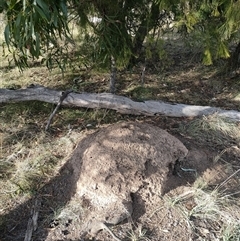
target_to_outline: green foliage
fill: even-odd
[[[206,0],[204,1],[189,1],[188,8],[185,7],[179,18],[178,25],[185,26],[189,35],[195,36],[195,40],[202,46],[204,54],[203,57],[203,62],[208,65],[213,63],[214,60],[220,58],[229,58],[230,56],[228,45],[233,39],[239,41],[240,19],[240,1],[224,0],[214,0],[212,1]]]
[[[3,7],[5,12],[7,23],[4,33],[6,43],[9,48],[9,50],[12,54],[14,61],[20,68],[27,67],[29,58],[38,58],[47,52],[45,61],[50,68],[52,59],[58,52],[61,52],[61,48],[59,48],[58,38],[63,36],[68,37],[68,15],[66,2],[62,0],[58,1],[58,0],[53,1],[47,0],[34,0],[30,1],[24,0],[9,0]],[[57,50],[50,47],[52,44]]]
[[[213,63],[212,60],[212,56],[209,48],[206,48],[204,52],[203,63],[206,65],[211,65]]]
[[[67,51],[66,43],[70,40],[71,43],[68,25],[70,20],[74,20],[80,28],[85,30],[85,38],[83,44],[92,45],[93,47],[90,57],[95,63],[100,63],[105,66],[109,66],[111,57],[114,57],[118,68],[126,67],[133,58],[137,58],[145,38],[151,30],[157,26],[160,20],[159,16],[160,10],[158,1],[154,0],[124,1],[119,1],[99,0],[95,1],[63,0],[59,1],[39,0],[10,0],[6,5],[0,6],[1,11],[5,12],[7,23],[5,30],[5,40],[12,54],[14,62],[21,68],[27,66],[29,59],[40,58],[51,68],[55,60],[60,67],[64,67],[64,62],[62,58]],[[99,21],[92,21],[95,17]],[[90,55],[84,57],[88,59]],[[90,44],[88,40],[92,41]]]
[[[232,39],[236,38],[239,33],[240,21],[240,1],[226,0],[215,0],[193,1],[179,0],[175,1],[159,0],[140,0],[136,1],[132,0],[127,1],[121,0],[97,0],[93,1],[81,0],[10,0],[0,3],[0,12],[5,12],[7,23],[4,34],[6,43],[12,53],[13,59],[18,66],[22,68],[28,65],[30,59],[41,59],[50,68],[57,62],[59,67],[64,68],[67,62],[69,48],[67,44],[73,42],[72,37],[69,32],[69,21],[74,20],[84,33],[84,37],[80,47],[88,46],[86,53],[83,57],[104,66],[110,66],[110,58],[114,57],[118,68],[126,67],[140,56],[142,46],[147,37],[158,28],[162,28],[162,24],[168,15],[174,16],[174,20],[180,28],[188,35],[194,35],[200,37],[196,42],[202,45],[204,55],[203,62],[210,65],[217,58],[229,58],[228,44]],[[161,49],[157,50],[161,53]]]
[[[79,25],[88,30],[86,35],[85,43],[90,44],[87,40],[90,38],[94,41],[92,43],[94,50],[90,57],[94,59],[94,63],[98,62],[102,65],[109,66],[111,57],[114,57],[118,68],[127,67],[132,58],[136,58],[149,31],[155,27],[158,20],[158,16],[155,18],[155,12],[159,13],[159,8],[155,1],[147,0],[133,1],[104,1],[88,2],[88,6],[85,10],[85,1],[82,1],[81,5],[84,8],[76,7],[79,20]],[[99,18],[97,22],[92,21],[93,17]],[[79,6],[76,1],[74,6]],[[156,19],[154,23],[153,25],[153,19]]]
[[[155,88],[151,87],[137,86],[133,88],[128,91],[128,93],[131,97],[133,99],[137,101],[144,101],[150,99],[155,99],[156,97],[156,92],[157,92]]]

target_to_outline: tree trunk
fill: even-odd
[[[135,65],[136,61],[136,59],[139,55],[141,51],[143,43],[147,35],[156,25],[156,21],[158,21],[160,12],[159,7],[157,4],[153,3],[151,7],[151,10],[149,16],[147,13],[142,17],[142,21],[136,33],[136,35],[133,42],[132,55],[132,59],[131,57],[130,64],[131,66]]]
[[[240,63],[240,41],[231,56],[228,63],[228,71],[233,71],[237,69],[239,67]]]
[[[193,117],[214,114],[220,115],[219,116],[228,118],[234,121],[240,121],[240,112],[233,110],[225,110],[218,108],[207,106],[200,106],[180,104],[173,104],[160,101],[154,101],[150,100],[142,102],[136,102],[126,97],[112,94],[108,93],[93,94],[89,93],[74,93],[72,92],[67,95],[67,97],[63,100],[62,105],[67,106],[72,106],[90,108],[102,108],[115,110],[120,113],[124,114],[141,115],[151,116],[158,115],[163,115],[173,117]],[[36,100],[51,103],[57,104],[62,97],[63,92],[43,87],[34,87],[36,88],[31,88],[15,90],[4,89],[0,89],[0,103],[16,102],[23,101],[31,101]]]
[[[110,93],[114,94],[115,92],[115,87],[116,77],[117,71],[115,59],[112,55],[111,58],[111,67],[110,82]]]

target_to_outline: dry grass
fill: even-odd
[[[151,240],[147,233],[147,229],[145,229],[141,226],[143,225],[139,225],[138,227],[135,227],[135,229],[128,232],[128,235],[127,235],[130,241],[149,241]]]
[[[220,147],[228,147],[240,143],[240,125],[225,118],[222,118],[216,115],[210,115],[208,116],[204,116],[200,118],[196,118],[192,120],[187,122],[183,122],[180,126],[179,130],[182,134],[193,138],[201,143],[208,143],[211,145],[216,145]]]
[[[68,157],[75,146],[77,141],[80,137],[78,132],[73,132],[70,134],[67,132],[62,134],[57,138],[46,133],[35,129],[29,130],[19,138],[18,135],[16,139],[16,133],[10,134],[5,133],[3,137],[1,146],[2,152],[0,161],[1,169],[0,184],[1,188],[0,195],[1,196],[0,203],[0,207],[1,213],[5,213],[9,208],[9,200],[22,198],[24,196],[28,196],[37,192],[50,180],[57,174],[59,169]]]
[[[217,239],[228,241],[235,241],[239,240],[240,222],[240,213],[238,212],[240,203],[239,198],[235,197],[236,193],[228,194],[224,193],[219,187],[222,187],[222,184],[212,190],[210,187],[199,178],[192,187],[189,188],[186,192],[176,196],[165,199],[169,202],[179,211],[197,237],[204,237],[208,240],[213,239],[210,233],[214,234]],[[192,207],[189,207],[191,202]]]
[[[193,185],[187,188],[186,192],[173,196],[166,196],[165,200],[171,207],[175,207],[181,214],[188,224],[189,227],[195,235],[196,240],[213,240],[236,241],[240,241],[240,214],[239,210],[240,206],[240,201],[239,196],[240,192],[238,183],[239,179],[240,166],[232,166],[232,159],[227,159],[223,157],[224,153],[233,149],[239,150],[237,146],[240,142],[240,127],[238,123],[221,118],[216,115],[209,116],[205,116],[181,123],[178,130],[182,135],[197,142],[201,145],[208,145],[211,149],[218,150],[219,154],[214,158],[213,163],[215,164],[221,161],[226,166],[231,169],[231,174],[218,184],[214,186],[206,181],[203,174],[197,178]],[[232,180],[235,187],[232,192],[228,185]],[[218,176],[223,175],[220,172]]]

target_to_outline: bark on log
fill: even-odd
[[[30,217],[28,221],[27,228],[25,236],[24,241],[31,241],[32,239],[32,235],[34,231],[36,231],[38,225],[37,224],[39,213],[40,208],[41,204],[41,200],[40,199],[36,199],[32,209],[31,212],[32,217]]]
[[[120,113],[124,114],[141,115],[151,116],[158,115],[163,115],[173,117],[193,117],[213,114],[215,113],[220,116],[228,118],[234,121],[240,121],[240,112],[233,110],[224,110],[219,108],[207,106],[201,106],[181,104],[176,104],[168,103],[160,101],[154,101],[150,100],[142,102],[137,102],[123,96],[120,96],[108,93],[102,93],[98,94],[92,93],[77,93],[71,92],[67,97],[62,103],[62,105],[67,106],[72,106],[88,108],[102,108],[115,110]],[[43,87],[33,87],[35,88],[30,88],[14,90],[4,89],[0,89],[0,103],[16,102],[25,101],[31,101],[36,100],[51,103],[57,104],[62,95],[63,92]]]

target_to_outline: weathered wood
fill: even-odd
[[[48,131],[52,120],[57,111],[60,107],[63,101],[67,96],[68,94],[72,92],[72,90],[68,90],[64,92],[62,92],[62,96],[61,96],[59,101],[57,105],[54,110],[50,116],[46,126],[45,129],[45,131]]]
[[[31,241],[32,239],[32,235],[35,230],[36,232],[37,226],[37,222],[40,208],[41,204],[41,200],[40,199],[36,199],[31,211],[32,218],[31,216],[28,221],[27,228],[25,235],[24,241]]]
[[[141,115],[151,116],[158,115],[162,115],[174,117],[193,117],[213,114],[215,113],[220,116],[228,118],[234,121],[240,121],[240,112],[233,110],[224,110],[219,108],[207,106],[201,106],[181,104],[169,103],[164,102],[160,101],[156,101],[150,100],[142,102],[137,102],[123,96],[120,96],[108,93],[102,93],[98,94],[92,93],[76,93],[72,92],[66,97],[62,103],[62,105],[67,106],[72,106],[88,108],[102,108],[115,110],[120,113],[124,114]],[[63,92],[43,87],[33,87],[35,88],[30,88],[14,90],[4,89],[0,89],[0,103],[16,102],[25,101],[31,101],[36,100],[51,103],[57,104],[62,95]]]

